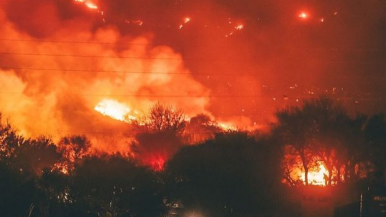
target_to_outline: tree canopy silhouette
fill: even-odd
[[[136,141],[131,146],[132,151],[133,151],[139,160],[140,158],[142,162],[147,165],[151,165],[155,170],[162,170],[164,164],[183,144],[182,134],[185,127],[185,116],[183,112],[170,106],[164,105],[157,103],[150,110],[149,114],[145,119],[143,124],[137,123],[138,132],[135,137]]]
[[[263,214],[274,208],[273,203],[278,202],[276,195],[278,193],[279,177],[278,159],[274,159],[274,151],[263,142],[257,142],[245,133],[231,132],[219,134],[212,140],[210,140],[200,145],[183,147],[170,161],[165,172],[167,174],[170,198],[175,201],[179,201],[184,207],[186,212],[198,210],[209,216],[246,216]]]
[[[300,158],[300,165],[304,172],[304,176],[305,185],[310,184],[308,176],[311,167],[316,167],[322,163],[329,173],[325,183],[329,185],[334,181],[338,183],[343,180],[347,181],[356,179],[359,175],[358,171],[355,172],[355,167],[366,161],[364,149],[366,144],[364,138],[363,129],[366,122],[366,117],[362,116],[350,117],[342,107],[331,100],[323,97],[316,99],[306,100],[301,107],[290,107],[276,112],[277,122],[273,127],[272,132],[274,136],[278,137],[286,153],[283,158],[290,161],[284,162],[285,173],[287,180],[291,179],[289,170],[296,164],[296,157]],[[343,177],[340,171],[344,171]]]

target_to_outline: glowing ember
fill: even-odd
[[[93,9],[98,9],[98,7],[94,4],[90,2],[86,2],[85,4],[88,8]]]
[[[299,18],[303,19],[307,19],[309,15],[307,13],[303,12],[299,14]]]
[[[143,21],[141,20],[136,20],[132,22],[136,24],[138,25],[141,26],[143,25]]]
[[[51,172],[56,171],[54,170],[61,172],[62,174],[69,175],[69,172],[68,165],[67,165],[64,163],[55,163],[52,169],[51,168]]]
[[[139,25],[137,26],[141,26],[145,23],[141,20],[125,20],[126,23],[130,24]]]
[[[242,30],[244,27],[245,26],[241,24],[239,25],[238,25],[234,28],[237,30]]]
[[[135,117],[130,115],[131,109],[126,105],[122,103],[120,103],[114,100],[104,99],[106,100],[101,101],[94,109],[102,114],[106,116],[108,116],[114,119],[126,122],[130,122],[130,120],[135,120],[136,118]]]
[[[86,5],[88,8],[93,9],[98,9],[98,6],[95,4],[89,1],[81,0],[75,0],[75,2],[85,3],[83,4]]]

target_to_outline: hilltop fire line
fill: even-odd
[[[139,113],[137,111],[133,111],[126,105],[113,100],[102,100],[94,109],[104,115],[123,122],[130,123],[134,121],[137,121],[142,118],[138,118]],[[322,161],[315,161],[316,166],[310,168],[308,175],[308,180],[309,184],[313,185],[322,186],[326,186],[327,184],[329,173],[324,166]],[[148,164],[154,169],[158,171],[163,169],[164,164],[168,157],[155,154],[149,161]],[[295,182],[301,182],[305,185],[305,172],[300,168],[294,165],[292,165],[290,174],[290,178]],[[233,130],[237,128],[221,123],[217,125],[224,131]],[[297,159],[295,164],[299,164],[301,159]],[[204,137],[209,135],[203,135],[205,140],[211,137]],[[145,125],[147,123],[138,123],[141,125]],[[190,121],[187,118],[186,121]]]
[[[167,137],[171,137],[171,139],[167,139],[163,142],[164,136],[159,135],[155,142],[160,143],[162,147],[159,149],[155,148],[154,150],[146,151],[151,153],[142,154],[138,153],[144,163],[149,165],[156,171],[162,170],[166,161],[171,157],[176,150],[173,148],[169,148],[176,142],[172,140],[174,136],[180,137],[182,143],[191,144],[197,143],[209,139],[213,138],[214,134],[221,131],[225,132],[232,130],[238,130],[234,127],[223,123],[208,122],[201,125],[195,125],[193,119],[184,116],[181,111],[178,111],[171,107],[167,107],[166,105],[156,104],[150,112],[152,120],[141,116],[140,112],[130,109],[126,104],[110,99],[105,99],[96,105],[94,109],[103,115],[122,122],[133,125],[137,125],[138,128],[144,127],[145,129],[139,129],[139,134],[144,133],[150,129],[155,130],[155,134],[157,135],[163,131]],[[175,124],[179,122],[184,125],[182,122],[186,122],[187,124],[182,133],[174,130]],[[172,134],[168,134],[169,126],[174,132]],[[192,118],[197,119],[200,115]],[[213,130],[204,129],[209,127]],[[182,115],[179,117],[175,117],[175,115]],[[199,133],[199,136],[193,136]],[[144,114],[145,116],[149,116],[148,114]],[[210,118],[207,116],[201,116],[204,117]],[[151,123],[153,121],[157,123]],[[147,135],[151,137],[153,135]],[[140,146],[145,144],[139,144]],[[152,146],[156,146],[154,143]]]

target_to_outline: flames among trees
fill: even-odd
[[[148,164],[158,171],[163,169],[165,163],[183,144],[182,134],[186,123],[183,112],[170,106],[166,106],[158,103],[153,106],[143,122],[135,122],[138,132],[135,137],[136,141],[132,144],[131,148],[134,152],[134,153],[143,163]]]
[[[145,165],[149,165],[153,168],[158,171],[162,170],[167,160],[183,146],[186,144],[192,144],[204,141],[214,137],[215,133],[225,132],[227,128],[221,128],[219,124],[211,119],[208,115],[203,114],[199,114],[189,119],[182,110],[175,107],[157,102],[144,114],[141,117],[138,112],[131,113],[131,110],[128,106],[113,100],[102,100],[94,109],[100,113],[113,119],[124,122],[130,125],[133,130],[134,138],[130,146],[130,153],[124,153],[134,156],[142,161]]]
[[[367,116],[358,115],[354,117],[350,117],[342,107],[325,98],[306,101],[302,107],[290,107],[277,113],[278,123],[273,129],[273,133],[279,136],[282,144],[284,145],[284,155],[283,166],[285,173],[285,180],[292,185],[304,184],[327,185],[334,185],[344,182],[353,182],[364,176],[368,173],[372,171],[369,155],[366,151],[367,147],[367,143],[365,138],[366,130],[370,127]],[[309,178],[310,174],[312,174],[313,178]]]
[[[56,144],[51,138],[43,136],[33,139],[23,137],[7,122],[2,120],[0,126],[0,173],[1,177],[0,188],[4,193],[0,195],[0,209],[6,210],[5,216],[17,216],[29,211],[32,216],[74,216],[78,215],[121,216],[160,216],[166,212],[174,209],[176,204],[184,205],[184,211],[199,210],[211,216],[258,215],[275,210],[279,204],[294,216],[298,216],[296,206],[286,207],[287,199],[281,195],[289,186],[314,185],[338,185],[342,186],[364,180],[371,183],[372,173],[385,170],[386,120],[380,115],[370,117],[362,116],[349,116],[340,106],[325,98],[306,101],[302,107],[290,107],[277,113],[278,121],[273,127],[270,136],[236,131],[224,132],[206,115],[193,116],[188,122],[180,110],[161,104],[157,104],[151,108],[146,121],[124,124],[137,126],[127,129],[136,129],[135,143],[127,144],[131,146],[132,154],[109,154],[96,151],[87,137],[75,135],[61,138]],[[193,132],[213,133],[204,140],[199,139],[195,145],[191,145],[191,139],[187,144],[186,131]],[[283,177],[287,184],[280,183]],[[246,202],[237,198],[246,198]]]
[[[182,110],[177,109],[169,105],[157,103],[151,107],[147,115],[143,118],[137,119],[132,122],[137,130],[135,137],[135,142],[131,145],[131,149],[134,155],[144,163],[159,171],[163,169],[166,162],[182,147],[188,144],[194,144],[205,141],[214,137],[216,133],[225,132],[226,130],[222,128],[206,114],[200,114],[189,119],[188,119]]]

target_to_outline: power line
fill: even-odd
[[[141,46],[145,46],[154,45],[151,43],[131,43],[109,42],[105,42],[83,41],[73,41],[57,40],[53,40],[31,39],[27,39],[7,38],[0,38],[0,41],[21,42],[32,42],[41,43],[72,44],[91,44],[112,45],[128,45]],[[337,47],[331,48],[322,47],[318,48],[296,48],[294,49],[301,50],[356,50],[377,51],[386,51],[386,48],[373,47],[371,48],[366,48],[344,47]],[[200,45],[198,46],[193,46],[196,47],[218,47],[216,46]],[[177,46],[180,47],[182,46]]]
[[[170,60],[179,61],[186,60],[207,61],[229,61],[231,60],[224,59],[220,59],[200,58],[186,58],[180,57],[182,58],[164,57],[150,57],[130,56],[121,56],[101,55],[85,55],[65,54],[57,54],[37,53],[30,53],[10,52],[1,52],[0,50],[0,55],[13,55],[28,56],[32,56],[53,57],[62,57],[83,58],[100,58],[121,59],[128,59],[149,60]],[[231,61],[236,62],[244,62],[248,60],[238,60],[234,59]]]
[[[151,74],[158,75],[156,74],[165,75],[190,75],[195,76],[193,75],[210,76],[249,76],[253,75],[258,72],[238,73],[215,73],[211,72],[207,73],[203,73],[181,72],[166,72],[158,71],[160,72],[142,71],[136,71],[106,70],[102,70],[80,69],[65,69],[45,68],[23,67],[19,67],[1,66],[0,64],[0,69],[11,70],[35,71],[46,72],[55,72],[90,73],[107,73],[138,74]],[[375,77],[378,79],[385,79],[386,76],[370,75],[368,74],[364,75],[353,74],[349,75],[335,75],[335,77],[354,78],[361,77],[366,78],[370,78]]]
[[[211,75],[226,75],[230,76],[237,75],[237,76],[244,75],[249,75],[240,73],[239,74],[231,73],[200,73],[180,72],[161,72],[141,71],[130,71],[110,70],[98,70],[78,69],[52,69],[32,68],[17,67],[1,66],[0,64],[0,68],[2,68],[8,70],[21,70],[42,71],[47,71],[68,72],[75,72],[96,73],[114,73],[135,74],[148,74],[175,75],[206,75],[204,76]]]
[[[86,96],[97,97],[113,97],[122,98],[131,97],[135,97],[142,98],[140,97],[153,98],[199,98],[203,97],[208,98],[242,98],[257,97],[257,95],[160,95],[140,94],[98,94],[78,93],[68,93],[67,96],[76,95]],[[0,91],[0,95],[16,95],[23,94],[25,93],[19,92],[6,92],[2,91],[1,93]]]
[[[54,43],[73,44],[92,44],[111,45],[127,45],[146,46],[151,45],[151,43],[123,43],[105,42],[101,42],[83,41],[71,41],[53,40],[47,40],[29,39],[20,39],[4,38],[0,38],[0,41],[22,42],[27,42],[46,43]]]
[[[242,59],[244,60],[236,59],[226,59],[204,58],[186,58],[180,57],[182,58],[164,57],[151,57],[129,56],[121,56],[99,55],[86,55],[64,54],[58,54],[36,53],[32,53],[10,52],[1,52],[0,50],[0,55],[10,55],[31,56],[54,57],[61,57],[84,58],[99,58],[122,59],[129,59],[152,60],[170,60],[179,61],[186,60],[207,61],[230,62],[241,62],[252,61],[255,59]],[[342,63],[352,63],[352,62],[364,64],[369,64],[386,65],[386,62],[382,61],[373,61],[365,60],[367,61],[361,60],[362,61],[354,60],[328,60],[321,62]],[[286,62],[291,62],[294,60],[280,60]]]
[[[8,52],[0,52],[0,55],[14,55],[31,56],[35,56],[54,57],[70,57],[89,58],[103,58],[122,59],[150,59],[169,60],[182,60],[182,58],[169,58],[153,57],[149,57],[129,56],[112,56],[104,55],[106,56],[98,55],[84,55],[64,54],[52,54],[32,53],[28,53]]]
[[[201,97],[210,98],[248,98],[267,99],[271,99],[274,101],[288,101],[283,98],[299,99],[303,99],[316,98],[320,95],[302,95],[304,96],[299,95],[282,97],[276,95],[272,96],[250,95],[244,94],[246,95],[156,95],[134,94],[99,94],[77,93],[69,93],[64,95],[68,96],[75,95],[85,96],[98,97],[114,97],[118,98],[135,97],[139,98],[143,97],[150,98],[203,98]],[[385,99],[382,97],[356,97],[354,96],[350,97],[328,96],[340,100],[352,100],[375,101]],[[25,94],[22,92],[8,92],[0,91],[0,95],[20,95]]]

